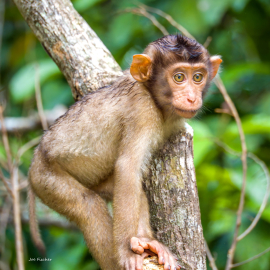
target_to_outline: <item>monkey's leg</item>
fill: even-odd
[[[65,216],[70,220],[76,223],[83,233],[85,240],[90,251],[103,270],[111,270],[116,269],[117,264],[113,256],[112,218],[109,214],[105,201],[98,195],[95,192],[84,187],[75,179],[58,167],[45,165],[35,160],[33,164],[29,175],[32,188],[45,204],[56,211]]]

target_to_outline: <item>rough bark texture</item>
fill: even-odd
[[[145,190],[149,201],[151,216],[151,225],[158,239],[170,248],[170,250],[179,256],[181,265],[186,267],[186,269],[196,269],[201,270],[206,269],[204,241],[202,230],[201,220],[193,157],[193,129],[186,123],[186,130],[179,134],[171,138],[155,156],[151,164],[149,176],[144,181]]]
[[[188,129],[170,140],[158,154],[154,157],[149,178],[145,180],[145,189],[148,195],[151,211],[151,222],[159,240],[167,245],[176,253],[187,269],[206,270],[205,256],[197,190],[192,155],[192,130]],[[62,71],[71,87],[75,99],[79,99],[84,95],[112,82],[122,74],[120,68],[104,45],[92,30],[75,10],[69,0],[14,0],[25,19],[46,50]],[[145,263],[145,269],[156,269]]]
[[[58,66],[66,78],[71,88],[74,99],[77,100],[87,93],[94,91],[99,88],[112,83],[117,77],[122,75],[121,69],[114,59],[111,54],[94,32],[73,7],[69,0],[14,0],[21,13],[47,52]]]

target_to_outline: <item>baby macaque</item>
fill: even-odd
[[[149,209],[147,199],[142,187],[142,180],[152,155],[170,136],[183,128],[185,119],[194,117],[202,106],[204,96],[211,81],[217,73],[222,60],[217,56],[210,57],[208,51],[196,41],[180,35],[168,35],[150,43],[142,54],[134,55],[130,70],[125,71],[123,76],[113,84],[85,96],[75,104],[46,131],[37,149],[29,172],[30,188],[46,205],[75,222],[83,233],[88,248],[103,270],[123,269],[128,270],[141,270],[143,266],[143,258],[153,253],[157,254],[160,264],[164,264],[164,268],[173,270],[180,269],[173,254],[161,243],[155,239],[149,223]],[[113,200],[113,218],[109,213],[106,202]]]

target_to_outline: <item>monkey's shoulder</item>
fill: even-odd
[[[113,144],[117,145],[124,132],[130,136],[138,134],[151,134],[160,132],[162,119],[162,115],[156,106],[150,94],[144,86],[137,83],[127,75],[125,75],[112,85],[98,90],[97,92],[87,95],[81,100],[72,105],[65,114],[56,120],[56,121],[44,135],[41,142],[41,148],[49,152],[52,156],[63,155],[70,155],[70,152],[75,153],[85,151],[90,148],[95,149],[97,146],[106,144],[109,145]]]

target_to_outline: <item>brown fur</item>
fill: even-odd
[[[160,256],[160,264],[164,255],[166,269],[177,267],[173,257],[166,247],[154,240],[149,222],[149,212],[147,200],[142,188],[142,175],[146,173],[149,161],[154,151],[159,148],[168,137],[182,128],[184,123],[184,118],[176,112],[177,108],[173,104],[177,98],[177,102],[189,105],[185,99],[191,95],[184,90],[183,94],[179,95],[168,78],[168,71],[173,65],[191,61],[190,65],[204,62],[209,74],[211,63],[207,51],[200,45],[194,41],[178,36],[168,36],[149,45],[145,51],[151,61],[145,62],[143,68],[140,59],[145,59],[143,54],[132,68],[145,82],[136,81],[127,70],[123,77],[111,86],[100,89],[96,92],[85,96],[82,100],[77,102],[45,132],[40,144],[36,150],[29,174],[30,185],[34,192],[47,205],[76,223],[83,233],[89,249],[102,268],[108,270],[119,268],[134,270],[142,268],[142,259],[146,254],[136,255],[133,251],[138,252],[145,243],[149,243],[149,248]],[[210,80],[209,77],[204,84],[194,89],[196,97],[200,100]],[[142,241],[141,247],[130,247],[131,237],[136,237]],[[105,201],[113,200],[114,215],[111,219]]]

